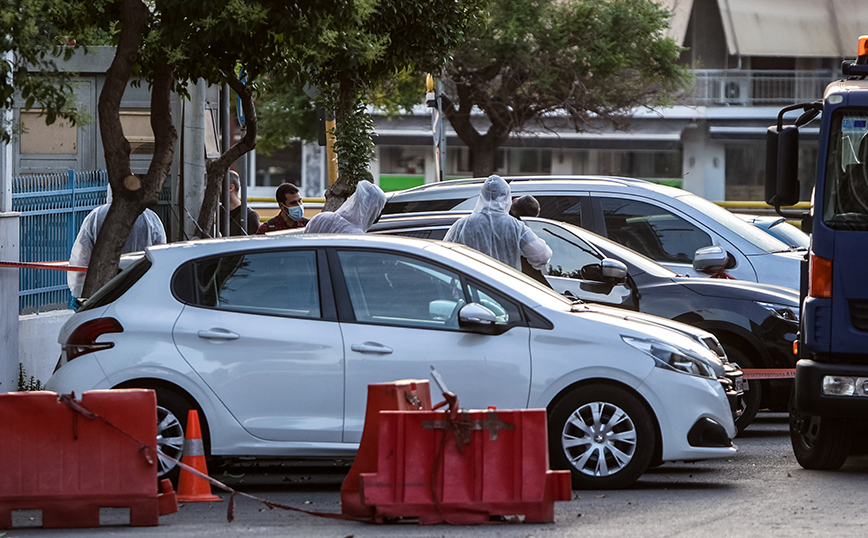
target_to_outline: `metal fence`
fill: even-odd
[[[694,70],[696,85],[693,91],[687,99],[688,104],[707,106],[778,106],[816,100],[822,96],[826,85],[836,78],[830,70],[797,71],[789,70]]]
[[[69,171],[17,176],[12,177],[12,210],[20,213],[20,245],[19,254],[21,262],[41,262],[65,260],[69,259],[73,243],[84,219],[90,211],[106,202],[108,176],[106,171]],[[67,307],[72,299],[67,283],[66,272],[40,269],[19,269],[19,313],[24,314]],[[170,182],[167,178],[156,212],[166,226],[169,221],[171,193]]]

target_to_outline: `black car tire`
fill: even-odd
[[[748,388],[743,395],[742,413],[739,417],[735,418],[735,423],[737,430],[737,434],[743,432],[753,421],[761,406],[762,396],[763,392],[760,380],[745,381]],[[739,349],[726,344],[722,344],[729,361],[738,364],[740,368],[754,368],[754,364]]]
[[[186,438],[188,412],[194,408],[187,399],[168,389],[162,388],[155,388],[157,400],[157,448],[166,454],[180,461],[183,454],[184,443]],[[177,488],[177,485],[180,469],[177,465],[159,455],[158,462],[158,480],[168,477]]]
[[[611,385],[592,385],[578,388],[569,393],[554,406],[549,417],[549,447],[553,468],[571,470],[573,489],[616,489],[630,486],[648,469],[655,449],[656,440],[652,417],[641,401],[627,390]],[[600,420],[594,420],[592,411],[597,411]],[[614,418],[618,421],[614,425],[609,421]],[[578,424],[584,425],[585,431],[579,428]],[[598,433],[592,439],[589,434]]]
[[[854,432],[852,420],[842,417],[824,417],[799,414],[791,406],[789,419],[791,443],[798,462],[803,468],[811,470],[837,470],[843,465],[849,455]]]

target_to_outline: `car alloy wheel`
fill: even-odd
[[[602,402],[592,402],[576,410],[565,423],[561,436],[562,446],[572,465],[582,473],[592,476],[608,476],[616,473],[628,465],[635,453],[637,435],[635,427],[629,416],[621,409],[613,404]]]
[[[623,389],[607,385],[580,387],[564,397],[552,410],[549,427],[550,448],[553,464],[558,468],[571,470],[574,488],[593,489],[606,489],[626,487],[633,483],[648,467],[654,451],[654,438],[651,417],[643,404],[635,396]]]
[[[180,421],[170,410],[158,405],[157,408],[157,447],[162,453],[180,461],[183,454],[183,450],[185,438],[183,428]],[[175,463],[167,459],[161,454],[158,457],[159,461],[158,476],[164,478],[176,467]]]

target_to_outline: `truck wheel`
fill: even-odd
[[[741,415],[735,419],[735,425],[737,429],[737,435],[741,433],[746,427],[752,423],[760,408],[762,396],[762,389],[760,380],[754,380],[752,381],[745,381],[747,389],[744,394],[742,402]],[[739,349],[723,343],[723,346],[729,361],[738,364],[740,368],[754,368],[753,363]]]
[[[608,385],[583,386],[566,395],[551,411],[549,425],[549,446],[553,468],[571,470],[573,487],[577,489],[614,489],[626,487],[634,483],[649,467],[656,443],[652,418],[640,400],[624,389]]]
[[[842,466],[848,457],[853,436],[853,431],[850,420],[842,417],[823,417],[799,414],[791,408],[790,413],[790,433],[793,450],[800,465],[805,469],[818,470],[837,470]]]

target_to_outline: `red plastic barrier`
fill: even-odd
[[[418,380],[408,379],[394,382],[368,385],[368,394],[364,427],[359,449],[350,470],[341,487],[342,514],[365,519],[374,515],[371,507],[365,505],[360,494],[359,477],[361,473],[377,472],[378,452],[379,412],[383,410],[431,410],[430,386],[427,380]]]
[[[422,524],[448,523],[455,524],[480,524],[490,522],[493,516],[524,516],[526,522],[552,522],[554,518],[554,502],[571,500],[570,472],[566,471],[550,471],[549,467],[545,410],[490,410],[461,411],[456,421],[449,421],[447,411],[383,411],[379,413],[379,448],[376,472],[362,473],[360,479],[362,501],[373,513],[373,520],[381,522],[386,518],[415,517]]]
[[[177,503],[170,483],[166,479],[161,483],[162,494],[157,489],[156,420],[156,399],[153,390],[127,389],[91,391],[82,394],[81,405],[123,430],[127,435],[97,418],[90,419],[59,402],[57,394],[52,392],[23,392],[0,394],[0,525],[0,529],[12,529],[12,510],[42,510],[43,528],[99,527],[99,508],[130,508],[130,526],[151,526],[159,524],[159,516],[177,511]],[[131,438],[142,441],[147,449]]]

